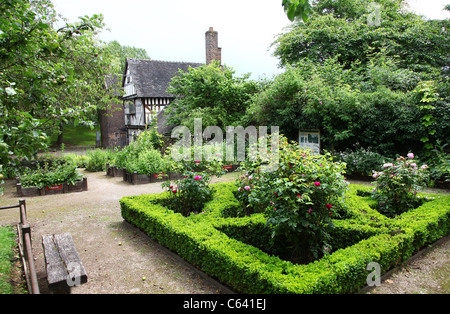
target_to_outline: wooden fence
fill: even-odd
[[[19,208],[20,218],[20,222],[17,226],[18,238],[18,242],[19,252],[21,257],[25,275],[29,291],[33,294],[40,294],[37,276],[35,268],[33,255],[32,253],[31,232],[31,228],[27,221],[26,212],[26,204],[25,200],[19,200],[19,204],[10,206],[0,207],[0,210],[4,210],[16,208]]]

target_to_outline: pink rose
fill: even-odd
[[[315,186],[320,187],[321,183],[319,182],[314,182],[314,184]]]
[[[200,176],[196,176],[194,179],[198,181],[198,180],[202,180],[202,177]]]

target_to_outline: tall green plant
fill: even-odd
[[[96,150],[91,150],[87,151],[86,156],[86,170],[91,172],[106,171],[106,166],[109,162],[110,164],[114,158],[114,151],[109,149],[94,149]]]
[[[424,143],[425,153],[426,157],[430,157],[432,153],[432,150],[434,147],[432,139],[436,136],[436,119],[432,113],[437,109],[434,104],[439,98],[439,94],[437,93],[437,89],[434,81],[425,81],[418,84],[414,91],[418,94],[420,98],[420,102],[419,107],[422,114],[421,120],[424,127],[425,127],[426,133],[420,140]]]
[[[284,248],[286,257],[298,262],[308,262],[330,251],[329,231],[333,226],[331,218],[337,216],[337,210],[340,206],[340,200],[347,186],[342,175],[346,165],[334,162],[330,154],[322,155],[313,155],[311,151],[300,149],[297,143],[288,143],[287,138],[281,138],[279,150],[280,157],[278,170],[270,172],[261,172],[262,160],[247,161],[243,166],[245,175],[237,180],[238,190],[235,194],[247,213],[258,212],[264,212],[267,216],[267,223],[273,230],[272,237],[276,247]]]

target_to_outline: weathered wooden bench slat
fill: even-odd
[[[66,290],[73,286],[83,284],[87,282],[87,274],[76,248],[70,233],[61,233],[63,234],[47,235],[43,235],[42,240],[46,265],[47,279],[50,290]]]

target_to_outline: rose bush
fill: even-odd
[[[181,174],[179,179],[172,182],[166,181],[162,183],[162,187],[168,189],[169,195],[167,206],[174,211],[180,213],[184,216],[188,216],[192,213],[198,213],[202,212],[205,204],[213,198],[213,190],[210,186],[211,176],[213,175],[220,176],[224,174],[223,166],[221,161],[217,159],[207,161],[184,161],[174,162],[172,159],[172,172],[178,172]]]
[[[189,216],[190,213],[200,212],[203,210],[204,204],[212,199],[213,191],[209,185],[210,177],[207,173],[203,173],[199,174],[194,172],[187,172],[183,174],[183,178],[173,183],[167,181],[162,184],[165,187],[171,192],[168,199],[169,204],[168,205],[173,211],[181,213],[184,216]]]
[[[374,172],[373,175],[375,187],[371,196],[379,203],[377,207],[379,211],[387,216],[392,217],[407,211],[417,206],[420,201],[417,196],[417,192],[425,188],[429,179],[428,169],[427,165],[418,166],[417,162],[413,153],[409,153],[406,158],[402,156],[397,158],[395,162],[384,164],[381,171]]]
[[[262,172],[260,167],[263,163],[258,156],[252,161],[247,161],[241,166],[246,173],[237,180],[238,189],[235,194],[248,215],[253,212],[264,212],[267,217],[267,223],[272,230],[272,238],[278,247],[283,247],[284,257],[296,262],[308,262],[326,253],[332,248],[328,245],[329,231],[333,226],[330,218],[337,216],[337,210],[341,205],[341,198],[346,188],[346,183],[342,174],[345,168],[345,164],[333,162],[330,154],[314,155],[308,150],[301,150],[296,143],[289,143],[283,136],[280,140],[278,170],[270,172]]]

